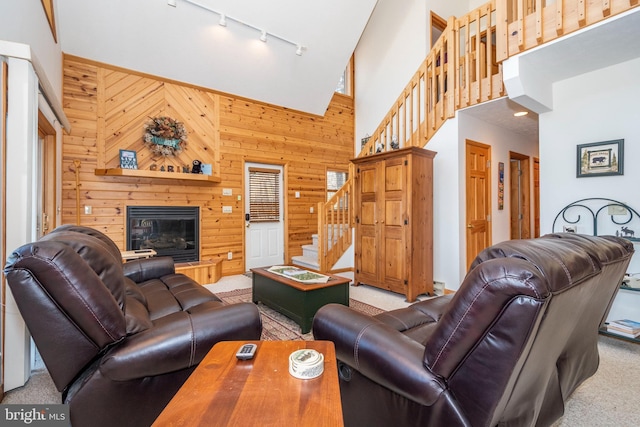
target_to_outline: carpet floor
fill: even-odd
[[[302,334],[300,326],[284,315],[277,312],[261,303],[256,304],[262,316],[263,330],[261,340],[267,341],[284,340],[313,340],[313,333]],[[252,293],[251,289],[240,289],[232,291],[216,293],[216,295],[226,303],[231,304],[242,302],[251,302],[251,297]],[[356,310],[370,315],[374,315],[382,312],[383,310],[357,300],[350,298],[349,306]]]
[[[1,402],[3,404],[48,404],[61,403],[62,399],[46,369],[32,370],[32,374],[25,386],[7,392]],[[313,340],[313,333],[302,334],[300,326],[291,319],[260,303],[257,305],[262,317],[263,329],[261,339],[266,341],[285,340]],[[217,292],[216,295],[227,304],[251,301],[251,288],[247,288],[224,292]],[[384,310],[350,298],[350,307],[367,314],[374,315]]]
[[[640,377],[640,345],[600,335],[599,348],[601,362],[598,371],[578,388],[567,402],[564,417],[554,423],[552,427],[640,427],[640,413],[635,396],[637,388],[637,382]],[[1,403],[6,404],[45,404],[61,402],[61,395],[56,390],[46,369],[33,370],[31,377],[26,385],[7,393]],[[302,334],[298,325],[288,318],[261,304],[257,304],[263,320],[263,340],[312,340],[312,334]],[[251,300],[251,289],[239,289],[233,291],[216,293],[224,302],[233,303]],[[370,314],[376,314],[382,311],[376,307],[351,299],[350,306],[355,309]]]

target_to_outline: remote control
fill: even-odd
[[[237,351],[236,355],[237,359],[242,360],[248,360],[253,358],[257,348],[257,345],[252,343],[247,343],[249,344],[245,344]]]

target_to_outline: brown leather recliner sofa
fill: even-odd
[[[458,291],[454,294],[418,302],[407,308],[387,312],[371,317],[339,305],[328,305],[319,310],[314,319],[313,332],[315,338],[334,341],[339,362],[340,387],[346,426],[549,426],[563,415],[565,401],[582,382],[596,372],[599,362],[597,345],[599,328],[604,321],[633,253],[633,245],[622,238],[556,234],[536,239],[503,242],[485,250],[476,258]]]
[[[262,325],[258,309],[251,303],[225,305],[213,294],[183,274],[176,274],[172,257],[161,257],[131,261],[123,264],[119,249],[107,236],[91,228],[67,225],[59,227],[39,240],[16,249],[5,266],[5,274],[14,298],[57,389],[62,392],[63,402],[70,405],[71,424],[75,427],[92,426],[147,426],[151,424],[214,344],[224,340],[257,340],[261,337]]]

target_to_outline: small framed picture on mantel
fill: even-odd
[[[135,151],[129,150],[120,149],[119,154],[120,152],[120,167],[123,169],[138,169],[137,160],[137,155]]]
[[[624,157],[624,139],[615,140],[577,145],[577,178],[588,177],[619,175],[623,175]]]

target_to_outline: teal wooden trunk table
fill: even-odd
[[[332,275],[324,274],[330,277],[329,282],[318,284],[305,284],[268,271],[268,267],[251,269],[252,275],[252,301],[256,303],[261,302],[293,320],[300,325],[302,333],[308,333],[311,329],[313,318],[320,307],[330,303],[337,303],[349,306],[349,287],[350,279]]]

